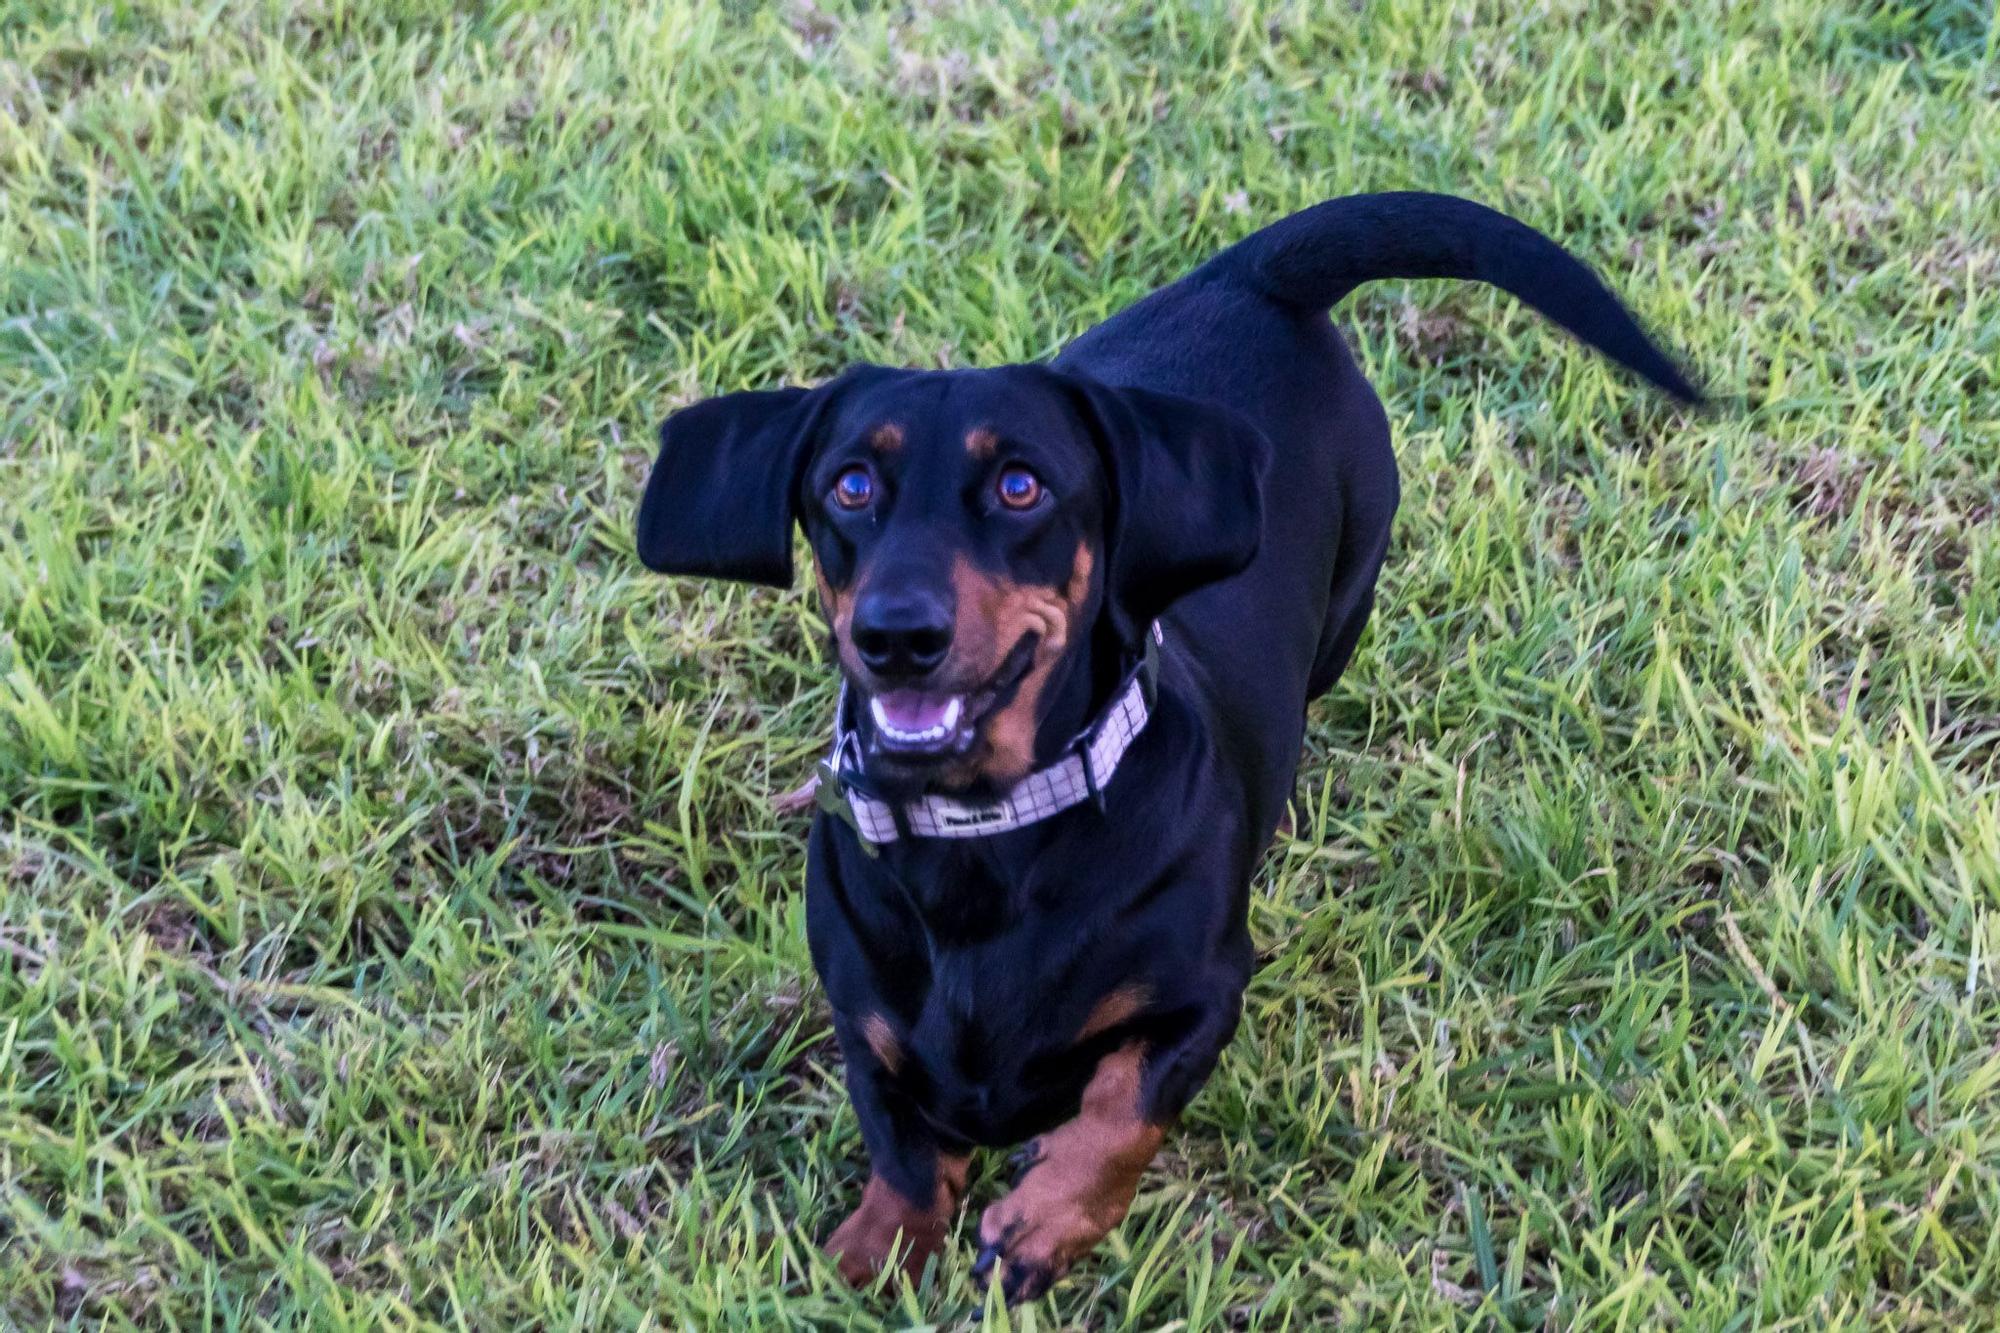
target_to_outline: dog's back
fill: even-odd
[[[1168,615],[1169,640],[1190,657],[1189,681],[1219,712],[1218,722],[1244,746],[1260,798],[1255,820],[1266,833],[1278,820],[1299,752],[1305,703],[1337,680],[1369,615],[1400,492],[1385,412],[1327,317],[1327,311],[1364,282],[1383,279],[1454,278],[1487,282],[1508,291],[1580,339],[1683,401],[1699,401],[1699,392],[1587,267],[1536,230],[1482,205],[1440,194],[1391,193],[1330,200],[1268,226],[1073,340],[1055,366],[1108,383],[1167,391],[1229,407],[1264,432],[1275,448],[1264,486],[1264,534],[1258,555],[1243,572],[1183,599]]]

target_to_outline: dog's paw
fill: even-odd
[[[938,1184],[936,1197],[929,1208],[919,1208],[905,1199],[877,1175],[869,1180],[859,1205],[835,1230],[822,1247],[835,1260],[840,1276],[852,1286],[864,1286],[892,1264],[911,1280],[920,1276],[926,1262],[943,1247],[951,1213],[963,1184],[964,1161],[949,1163]]]
[[[864,1287],[893,1262],[905,1275],[914,1278],[939,1247],[938,1241],[921,1231],[913,1235],[865,1203],[848,1216],[825,1242],[824,1249],[835,1261],[840,1276],[851,1286]]]
[[[983,1243],[972,1270],[973,1281],[982,1285],[990,1283],[997,1267],[1000,1272],[1003,1298],[1009,1306],[1037,1298],[1048,1290],[1061,1274],[1048,1267],[1029,1263],[1023,1259],[1007,1257],[1003,1242]]]
[[[1044,1167],[1032,1165],[1015,1190],[987,1208],[980,1224],[980,1249],[971,1274],[977,1282],[991,1282],[997,1270],[1005,1299],[1010,1305],[1039,1297],[1100,1242],[1123,1217],[1131,1195],[1079,1196],[1068,1183],[1051,1177]]]

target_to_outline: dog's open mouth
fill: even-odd
[[[1031,633],[1015,645],[986,683],[972,690],[960,692],[918,689],[892,689],[873,694],[869,699],[869,711],[874,733],[874,748],[882,754],[905,760],[945,759],[966,754],[978,738],[980,723],[1010,701],[1032,665],[1037,639]]]

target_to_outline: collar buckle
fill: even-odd
[[[854,802],[858,794],[842,769],[843,753],[852,734],[848,733],[837,740],[833,752],[816,764],[817,784],[814,799],[818,808],[848,826],[867,855],[872,858],[879,855],[878,846],[863,832]],[[845,690],[843,685],[840,707],[844,712]]]

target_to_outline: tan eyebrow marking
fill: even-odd
[[[868,439],[872,448],[879,452],[894,451],[901,448],[904,442],[904,431],[900,424],[892,422],[885,422],[876,426],[870,433]]]
[[[967,452],[975,458],[990,459],[997,450],[999,441],[997,434],[989,428],[981,426],[973,429],[965,435],[965,445]]]

